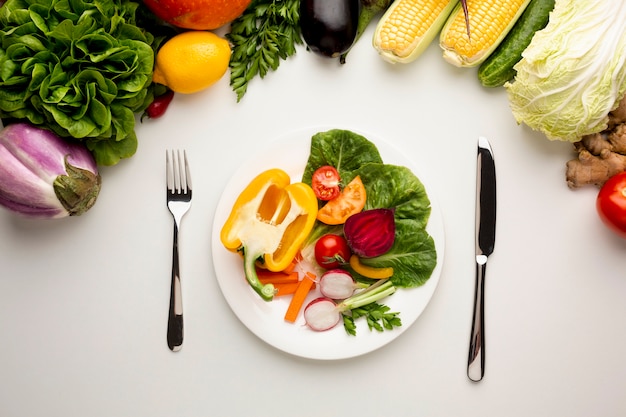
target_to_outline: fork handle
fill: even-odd
[[[179,271],[178,235],[178,227],[175,223],[173,235],[173,249],[172,272],[168,322],[167,333],[167,339],[168,347],[173,351],[178,351],[181,349],[183,340],[183,319],[182,298],[181,283]]]

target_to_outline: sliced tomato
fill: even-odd
[[[329,201],[318,211],[317,219],[325,224],[334,225],[343,224],[350,216],[363,210],[366,200],[366,191],[359,175],[346,186],[343,189],[340,195]]]
[[[341,192],[340,187],[340,176],[336,168],[327,165],[319,168],[313,173],[311,183],[312,181],[312,188],[317,198],[323,201],[328,201],[339,196]]]

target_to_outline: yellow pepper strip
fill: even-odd
[[[221,231],[220,238],[223,245],[229,250],[236,252],[243,252],[246,279],[255,291],[266,301],[272,300],[276,290],[272,284],[262,284],[257,275],[254,264],[259,260],[265,268],[271,271],[281,271],[288,267],[298,253],[303,242],[311,231],[316,220],[318,205],[317,199],[311,187],[303,183],[290,183],[290,176],[281,169],[270,169],[260,174],[250,182],[237,199]]]
[[[352,255],[350,258],[349,263],[352,269],[359,274],[365,277],[373,279],[383,279],[390,278],[393,274],[393,267],[388,267],[378,268],[365,265],[361,263],[359,257],[356,255]]]

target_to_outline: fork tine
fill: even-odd
[[[186,191],[186,181],[185,168],[184,164],[183,157],[180,150],[177,150],[178,160],[178,165],[179,179],[180,179],[179,183],[180,187],[179,189],[179,193],[185,193]]]
[[[171,160],[170,153],[167,149],[166,152],[166,183],[168,190],[172,191],[173,189],[173,172]]]
[[[192,190],[189,165],[187,157],[186,150],[181,151],[179,150],[166,150],[166,165],[167,187],[170,192],[178,194],[186,194]]]
[[[185,171],[185,192],[190,191],[191,191],[192,187],[188,161],[187,158],[186,152],[187,151],[183,150],[184,159]]]
[[[178,150],[177,149],[175,157],[173,157],[174,161],[174,173],[175,191],[179,194],[181,190],[181,186],[182,178],[181,180],[180,159],[180,151]]]

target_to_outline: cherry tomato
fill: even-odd
[[[326,234],[319,238],[315,245],[315,257],[318,264],[326,269],[333,269],[350,261],[351,252],[349,247],[345,238],[339,235],[333,234]]]
[[[340,176],[337,170],[331,166],[322,166],[315,171],[312,176],[312,187],[318,199],[325,201],[331,200],[339,195],[341,191],[340,188]]]
[[[626,171],[613,176],[607,180],[600,190],[596,202],[596,207],[599,215],[604,224],[621,237],[626,238]]]
[[[334,225],[344,224],[348,217],[363,210],[366,200],[366,190],[359,176],[357,176],[343,189],[340,195],[326,203],[318,212],[317,219],[325,224]]]

